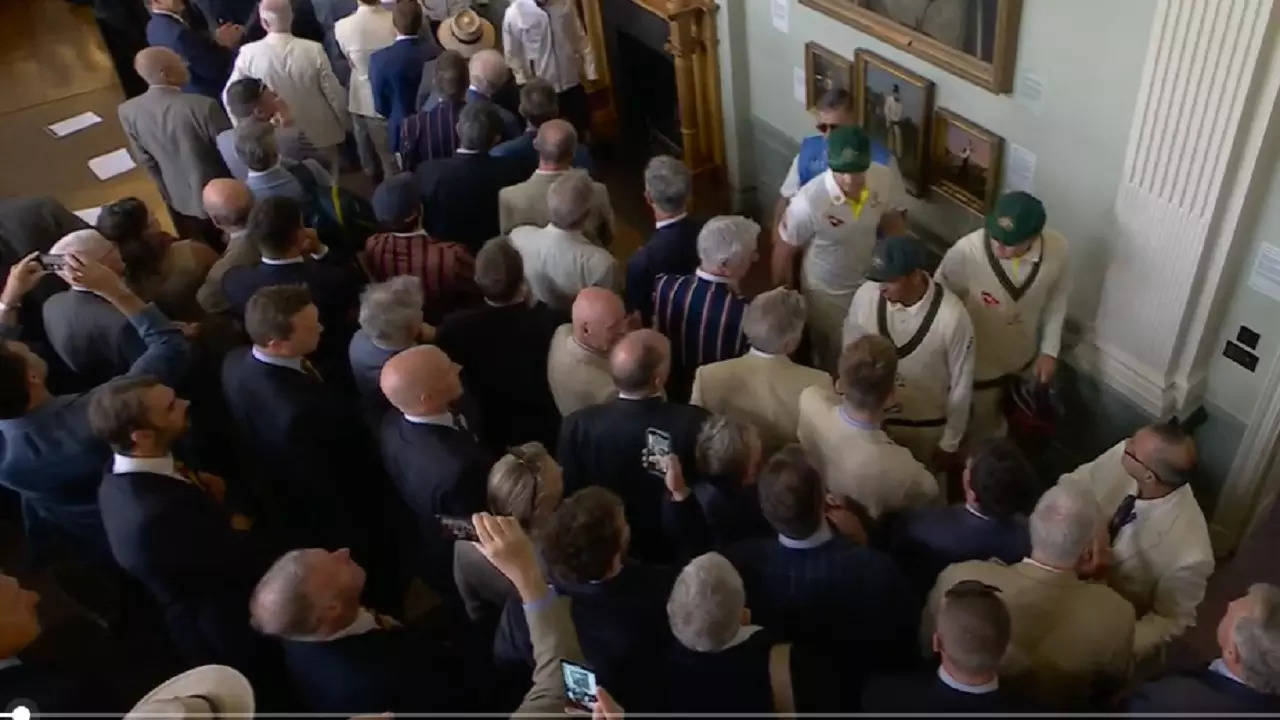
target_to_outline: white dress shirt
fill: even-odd
[[[550,82],[558,94],[581,84],[583,74],[594,81],[598,76],[594,54],[573,3],[568,0],[548,0],[541,8],[535,0],[514,0],[507,9],[504,16],[502,32],[505,57],[518,83],[523,84],[534,76]]]
[[[302,358],[298,357],[293,358],[272,356],[262,351],[257,345],[251,347],[251,355],[260,362],[290,369],[305,373],[302,363]]]
[[[392,11],[380,5],[359,4],[353,13],[335,22],[334,35],[342,54],[350,60],[351,68],[348,109],[351,113],[364,116],[379,117],[375,107],[369,72],[370,58],[374,52],[389,46],[396,40],[397,32],[392,21]]]
[[[949,687],[958,691],[970,694],[986,694],[998,690],[999,686],[999,681],[997,677],[986,683],[979,685],[971,685],[963,683],[955,678],[940,664],[937,673],[940,680]]]
[[[420,415],[402,414],[406,421],[415,424],[424,424],[437,425],[457,429],[453,414],[448,412],[429,415]]]
[[[160,457],[134,457],[117,453],[113,455],[112,474],[147,473],[169,476],[182,482],[190,483],[191,481],[177,472],[175,460],[171,454]]]
[[[347,93],[334,74],[328,57],[319,43],[284,33],[270,33],[263,39],[240,46],[227,85],[249,76],[261,80],[288,104],[297,127],[319,148],[332,147],[343,142],[349,125],[347,110]],[[222,101],[226,104],[225,88]]]

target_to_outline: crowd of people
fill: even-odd
[[[1034,419],[1057,367],[1069,282],[1066,238],[1048,227],[1045,205],[1025,192],[1004,194],[979,230],[954,241],[937,268],[910,231],[897,162],[857,127],[849,93],[831,90],[817,103],[818,134],[803,142],[766,227],[746,217],[691,214],[692,171],[673,156],[652,157],[642,177],[653,235],[624,265],[614,257],[611,188],[592,178],[586,80],[597,72],[574,2],[514,0],[499,33],[464,2],[273,0],[149,0],[148,43],[133,62],[148,88],[119,107],[131,152],[156,181],[177,237],[136,197],[108,204],[92,229],[47,197],[0,200],[0,250],[9,269],[0,297],[0,484],[19,500],[26,556],[32,567],[92,573],[95,587],[71,593],[113,633],[143,623],[160,632],[170,679],[139,700],[67,651],[51,660],[33,653],[43,635],[35,594],[0,575],[0,692],[38,711],[128,711],[147,717],[214,713],[562,713],[570,665],[595,675],[587,710],[604,719],[632,713],[963,712],[1280,712],[1280,588],[1260,583],[1230,604],[1217,629],[1220,656],[1202,668],[1169,668],[1168,649],[1195,622],[1215,560],[1192,486],[1195,441],[1175,420],[1153,423],[1046,487],[1009,433],[1008,418]],[[339,183],[349,149],[377,188],[367,198]],[[771,288],[750,298],[743,285],[765,245]]]

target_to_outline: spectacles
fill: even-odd
[[[529,499],[527,516],[531,523],[533,519],[540,487],[540,463],[521,447],[513,446],[507,449],[508,453],[517,461],[523,469],[531,475],[533,482],[533,488]]]
[[[833,123],[819,123],[815,125],[815,127],[819,133],[824,135],[840,126]]]
[[[1165,484],[1159,473],[1144,462],[1132,451],[1131,440],[1125,444],[1124,455],[1140,466],[1151,474],[1158,483]]]
[[[955,598],[982,597],[994,596],[1000,592],[1000,588],[996,586],[990,585],[977,580],[960,580],[944,592],[944,598],[951,599]]]

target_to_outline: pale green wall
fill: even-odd
[[[793,67],[803,67],[803,44],[812,39],[850,58],[857,47],[865,47],[936,82],[935,101],[1037,154],[1036,192],[1047,204],[1051,225],[1066,233],[1072,242],[1073,263],[1079,273],[1072,314],[1078,318],[1092,315],[1097,269],[1105,260],[1105,238],[1111,225],[1113,206],[1155,8],[1155,0],[1025,0],[1019,39],[1017,71],[1031,71],[1044,79],[1046,90],[1042,113],[1036,114],[1009,95],[994,94],[791,0],[789,34],[781,34],[771,24],[769,0],[720,0],[730,16],[741,14],[740,28],[731,21],[722,42],[745,42],[745,53],[735,46],[728,51],[747,64],[745,83],[736,77],[743,69],[733,67],[736,92],[725,113],[745,113],[748,124],[767,125],[797,140],[813,131],[811,117],[792,95]],[[947,200],[936,200],[914,210],[916,218],[939,235],[959,232],[976,220],[957,213]],[[771,203],[777,180],[762,169],[778,163],[754,161],[755,182],[763,204]],[[767,143],[746,141],[743,153],[768,152]]]

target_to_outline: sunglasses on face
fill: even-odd
[[[825,135],[840,126],[833,123],[819,123],[815,125],[818,132]]]

